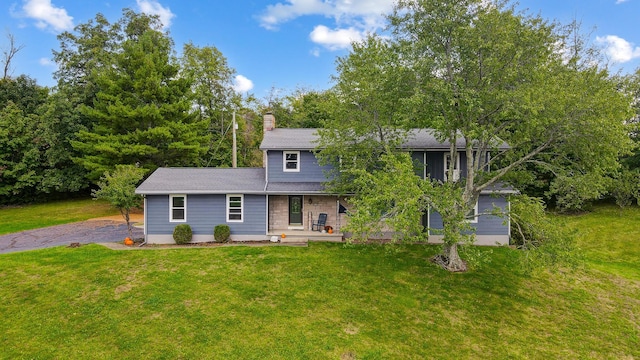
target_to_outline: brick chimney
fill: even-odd
[[[263,131],[265,132],[273,130],[276,126],[275,119],[274,115],[270,112],[267,112],[263,117]]]

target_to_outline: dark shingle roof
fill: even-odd
[[[137,188],[136,193],[141,194],[222,194],[238,192],[239,193],[264,193],[265,183],[265,170],[262,168],[159,168],[153,173]]]
[[[315,149],[317,145],[316,141],[318,138],[317,129],[301,129],[277,128],[270,131],[265,131],[263,140],[260,146],[260,150],[311,150]]]
[[[288,194],[299,194],[320,193],[324,193],[324,187],[322,183],[316,182],[280,182],[276,183],[267,183],[267,192],[271,194],[285,193]]]
[[[270,131],[265,131],[263,140],[260,146],[260,150],[314,150],[317,146],[319,137],[316,129],[303,129],[277,128]],[[403,149],[423,150],[434,149],[449,149],[449,142],[439,142],[434,135],[432,129],[412,129],[409,133],[407,140],[402,146]],[[465,147],[465,140],[461,138],[456,141],[457,148],[461,149]],[[507,144],[503,143],[498,147],[503,148],[508,148]]]

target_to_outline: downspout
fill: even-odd
[[[269,233],[270,214],[269,209],[269,195],[267,192],[268,183],[269,182],[265,181],[264,192],[266,200],[265,202],[266,206],[265,212],[266,214],[265,235],[268,235]]]
[[[143,222],[144,241],[138,246],[141,247],[147,244],[147,200],[146,195],[143,195]]]

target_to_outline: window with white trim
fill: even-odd
[[[469,212],[466,217],[466,220],[470,223],[478,223],[478,201],[476,201],[474,208],[471,210]]]
[[[227,222],[243,222],[243,199],[244,201],[243,195],[227,195]]]
[[[283,172],[300,172],[300,151],[283,151]]]
[[[453,166],[453,181],[458,181],[460,177],[460,154],[456,153],[455,159],[456,160],[452,161],[451,156],[452,155],[448,152],[444,154],[444,180],[447,181],[447,177],[449,173],[449,169]]]
[[[170,218],[170,222],[186,222],[186,208],[187,204],[186,195],[169,195],[170,209],[169,214]]]

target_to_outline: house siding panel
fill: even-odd
[[[226,222],[226,195],[187,195],[187,223],[191,226],[194,235],[212,235],[214,226],[221,224],[229,224],[232,235],[264,235],[266,227],[266,195],[244,195],[243,214],[243,222]],[[147,227],[149,235],[172,234],[177,223],[169,221],[169,195],[148,195],[147,200]]]
[[[428,176],[432,179],[439,180],[444,180],[444,152],[438,151],[427,151],[427,172]]]
[[[320,166],[313,152],[307,151],[300,151],[300,171],[296,172],[283,172],[283,151],[275,150],[271,150],[267,152],[268,174],[268,182],[322,182],[326,181],[325,172],[332,167],[326,166]]]
[[[476,235],[509,235],[509,230],[504,218],[492,215],[481,215],[478,219],[478,223],[471,223],[472,227],[474,227]],[[478,201],[478,213],[485,213],[493,211],[494,207],[498,207],[504,210],[507,210],[507,201],[505,197],[501,196],[495,197],[488,195],[481,195]],[[439,213],[431,210],[430,217],[430,225],[432,229],[443,229],[443,224],[442,219]]]

